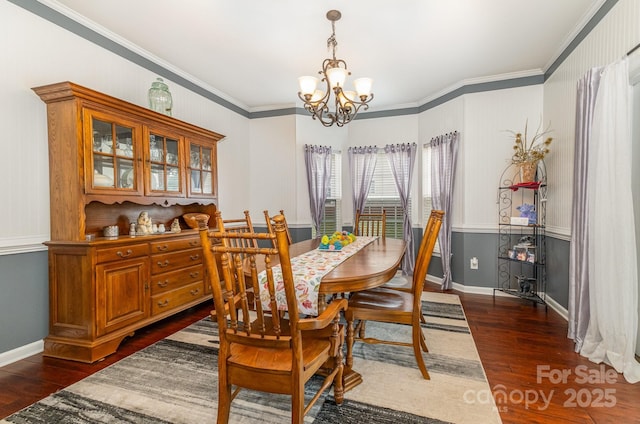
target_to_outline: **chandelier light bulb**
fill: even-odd
[[[325,95],[325,92],[321,90],[318,90],[316,89],[311,97],[309,101],[312,104],[317,105],[322,99]]]
[[[311,76],[303,76],[298,78],[299,88],[302,95],[313,95],[316,90],[317,85],[319,81],[318,78]]]
[[[370,78],[359,78],[354,81],[354,84],[358,97],[366,99],[371,93],[372,86],[373,80]]]
[[[345,81],[346,81],[347,73],[346,69],[338,67],[334,67],[326,70],[326,74],[328,79],[329,79],[330,87],[333,89],[337,87],[344,87]]]
[[[355,101],[356,97],[356,92],[354,91],[340,91],[338,95],[338,99],[342,108],[350,112],[352,110],[353,106],[353,102]]]

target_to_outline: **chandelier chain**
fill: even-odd
[[[327,39],[327,47],[332,53],[332,58],[335,62],[336,58],[336,49],[338,44],[337,41],[335,34],[335,21],[331,21],[332,27],[332,32],[331,36]]]

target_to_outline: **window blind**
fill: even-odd
[[[432,150],[426,143],[423,148],[422,159],[422,192],[423,214],[423,222],[426,224],[433,208],[431,188],[431,171],[432,163],[431,154]],[[439,244],[437,241],[433,251],[436,253],[440,253]]]
[[[325,204],[325,212],[320,227],[321,234],[330,234],[336,231],[342,231],[341,205],[342,195],[342,163],[341,152],[335,150],[331,156],[331,173],[329,190]],[[312,236],[316,237],[315,230]]]
[[[371,186],[364,209],[363,213],[381,214],[383,210],[386,212],[387,223],[386,224],[386,237],[403,239],[403,209],[391,167],[385,153],[378,153],[376,166]],[[408,206],[410,214],[411,212],[411,198]]]

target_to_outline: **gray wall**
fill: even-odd
[[[497,247],[497,234],[479,233],[467,233],[453,232],[452,237],[452,277],[454,282],[470,286],[485,287],[496,287]],[[478,258],[478,269],[474,270],[470,269],[470,259],[473,257]]]
[[[46,250],[41,252],[17,254],[11,255],[0,255],[0,318],[0,353],[8,351],[43,339],[48,333],[48,262]]]
[[[546,270],[547,274],[547,295],[565,308],[568,308],[569,280],[569,264],[570,242],[551,237],[547,237],[547,265]]]

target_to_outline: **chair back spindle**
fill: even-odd
[[[367,213],[362,213],[357,209],[354,230],[354,234],[357,236],[374,236],[385,237],[386,229],[386,211],[382,210],[381,214]]]

